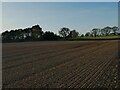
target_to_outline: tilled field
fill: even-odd
[[[44,42],[35,42],[15,43],[4,43],[3,46],[3,53],[2,68],[3,88],[117,88],[119,87],[118,80],[118,59],[119,61],[118,54],[118,41],[58,41],[60,42],[54,41],[48,41]]]

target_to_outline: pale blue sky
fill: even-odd
[[[0,0],[3,2],[119,2],[119,0]]]
[[[106,26],[117,26],[118,24],[118,9],[117,2],[88,2],[84,3],[80,2],[71,2],[67,3],[63,2],[55,2],[57,3],[51,2],[44,2],[46,3],[38,2],[16,2],[3,2],[2,4],[3,26],[3,31],[8,30],[16,29],[20,28],[24,29],[25,28],[33,26],[31,25],[39,24],[43,29],[43,31],[52,31],[56,33],[58,33],[58,30],[63,27],[67,27],[71,29],[72,30],[74,29],[81,33],[84,33],[91,30],[93,28],[102,28]]]

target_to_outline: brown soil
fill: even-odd
[[[118,54],[118,41],[116,40],[111,41],[113,40],[107,41],[62,41],[57,42],[57,41],[36,42],[15,43],[4,43],[3,46],[2,75],[3,81],[2,79],[3,87],[4,88],[115,88],[119,87],[118,82],[118,59],[119,61]]]

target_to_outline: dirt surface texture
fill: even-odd
[[[3,43],[2,52],[3,52],[2,63],[2,78],[3,88],[56,88],[119,88],[119,75],[118,71],[119,61],[118,53],[119,51],[118,47],[119,45],[117,40],[105,40],[101,41],[51,41],[31,42],[11,43]]]

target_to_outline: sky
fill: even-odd
[[[119,2],[119,0],[0,0],[0,1],[5,2]]]
[[[2,32],[6,30],[13,30],[21,28],[22,29],[38,24],[43,30],[44,31],[51,31],[57,34],[58,34],[58,32],[62,27],[66,27],[70,29],[71,30],[75,29],[76,30],[80,33],[85,33],[93,29],[94,28],[102,28],[108,26],[118,26],[118,3],[116,2],[3,2],[2,5]]]

